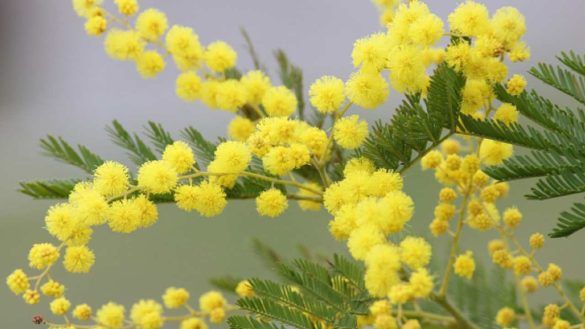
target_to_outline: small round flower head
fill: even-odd
[[[311,154],[318,158],[326,157],[326,150],[328,146],[328,137],[326,133],[322,129],[315,127],[309,127],[302,132],[300,136],[300,142],[304,145],[310,150]]]
[[[378,300],[371,304],[370,308],[369,306],[369,314],[375,317],[384,314],[389,314],[391,311],[391,307],[390,303],[386,300]]]
[[[111,302],[104,305],[97,311],[96,316],[96,322],[101,325],[110,328],[117,329],[121,329],[124,324],[125,314],[125,310],[124,306],[120,305]]]
[[[119,163],[111,161],[108,161],[96,168],[94,173],[93,188],[104,196],[116,196],[125,193],[129,185],[129,180],[128,169],[123,165]]]
[[[200,77],[195,73],[190,71],[181,74],[177,77],[176,82],[176,93],[178,97],[185,101],[190,102],[197,100],[200,96],[201,91],[202,87],[202,83]]]
[[[338,240],[344,240],[348,239],[351,233],[356,229],[357,225],[357,218],[356,207],[351,204],[346,204],[335,214],[335,218],[329,222],[329,230],[332,235]]]
[[[383,197],[389,193],[392,192],[401,190],[403,186],[403,182],[402,178],[399,173],[391,172],[381,169],[381,170],[374,171],[370,177],[368,187],[368,191],[372,196]]]
[[[245,280],[241,281],[240,281],[236,287],[235,291],[239,297],[243,298],[246,297],[250,297],[254,296],[254,291],[252,286],[249,281]]]
[[[464,278],[471,279],[475,270],[475,262],[473,258],[473,255],[471,251],[467,251],[467,252],[458,256],[455,261],[454,266],[455,275],[456,274]]]
[[[221,168],[225,170],[224,173],[239,173],[244,171],[248,166],[251,160],[252,155],[248,147],[245,143],[234,141],[227,141],[219,144],[214,153],[214,162],[221,164]]]
[[[437,16],[433,14],[428,14],[415,21],[410,27],[409,36],[412,41],[422,46],[432,46],[440,40],[444,33],[443,29],[444,29],[443,21]]]
[[[440,152],[436,150],[432,150],[422,157],[421,161],[421,165],[423,169],[424,170],[432,168],[436,168],[440,165],[443,160],[443,156]]]
[[[532,276],[526,276],[521,280],[520,284],[524,291],[528,293],[531,293],[535,291],[538,287],[538,282],[536,278]]]
[[[29,262],[29,266],[36,269],[43,269],[53,264],[59,257],[59,250],[53,245],[49,243],[42,243],[40,244],[34,244],[29,253],[28,258]]]
[[[362,145],[368,135],[368,126],[366,121],[360,121],[358,115],[351,115],[351,116],[340,118],[335,124],[333,130],[333,136],[337,144],[346,149],[355,149]]]
[[[449,223],[446,221],[439,219],[435,219],[430,223],[429,228],[432,234],[436,237],[445,233],[446,233],[449,227]]]
[[[180,307],[186,304],[189,299],[190,295],[188,291],[182,288],[177,288],[171,287],[167,289],[162,297],[165,306],[170,309],[175,309]]]
[[[48,280],[46,283],[41,286],[41,291],[44,295],[56,298],[62,297],[64,293],[66,287],[62,284],[53,280]]]
[[[512,156],[513,152],[513,145],[487,139],[485,139],[481,144],[479,153],[481,161],[488,166],[499,165],[505,160]]]
[[[123,199],[112,203],[108,220],[108,224],[111,230],[115,232],[126,233],[130,233],[141,227],[141,213],[137,203],[130,199]]]
[[[266,91],[262,99],[262,105],[269,116],[274,117],[287,117],[294,113],[297,107],[297,99],[293,92],[287,88],[283,86],[276,87],[272,87]]]
[[[400,253],[401,261],[412,269],[415,270],[427,265],[430,262],[432,249],[429,243],[422,238],[418,237],[407,236],[400,244]]]
[[[570,322],[565,320],[559,319],[555,322],[555,323],[552,329],[569,329],[572,327]]]
[[[200,296],[199,301],[200,309],[207,312],[210,312],[215,309],[219,308],[223,308],[228,303],[224,297],[220,292],[216,291],[210,291]]]
[[[526,80],[523,76],[518,74],[514,74],[508,81],[506,85],[506,89],[509,94],[515,96],[520,95],[524,90],[527,84]]]
[[[532,249],[539,249],[543,247],[545,239],[544,235],[540,233],[533,233],[529,238],[529,244]]]
[[[492,261],[496,264],[503,268],[510,268],[513,266],[512,257],[509,251],[505,249],[500,249],[502,250],[496,250],[492,255]]]
[[[516,317],[515,311],[512,309],[508,307],[504,307],[497,312],[496,319],[496,323],[501,326],[503,327],[507,327],[513,323]]]
[[[7,277],[6,282],[7,285],[12,292],[17,295],[24,293],[30,286],[28,279],[28,277],[24,271],[20,269],[14,271]]]
[[[269,77],[263,72],[259,70],[254,70],[247,73],[240,79],[241,85],[245,88],[248,98],[248,102],[254,105],[260,104],[265,94],[271,87],[271,82]]]
[[[442,202],[450,202],[454,201],[457,197],[457,193],[454,189],[447,187],[443,188],[442,188],[439,193],[439,200]]]
[[[140,37],[139,33],[131,30],[125,31],[127,30],[112,29],[107,35],[104,42],[104,46],[107,54],[112,58],[118,60],[133,60],[137,59],[144,49],[145,45],[145,41]]]
[[[485,5],[477,3],[473,1],[466,1],[458,6],[448,17],[451,30],[453,33],[468,36],[477,36],[484,33],[485,31],[489,29],[489,14]]]
[[[131,16],[135,14],[138,11],[139,7],[137,0],[114,0],[114,1],[118,8],[118,11],[122,14],[126,16]]]
[[[107,29],[107,21],[104,17],[100,16],[96,16],[92,17],[89,17],[84,26],[86,33],[91,36],[98,36],[103,34]]]
[[[189,171],[195,163],[195,158],[192,150],[186,142],[180,141],[175,141],[173,144],[167,145],[162,155],[162,160],[170,164],[175,170],[178,174],[182,174]]]
[[[225,318],[226,312],[224,308],[215,308],[210,312],[209,317],[211,323],[218,324],[222,323]]]
[[[88,184],[82,183],[78,183],[74,188],[69,197],[70,204],[74,206],[75,210],[75,217],[77,217],[79,222],[89,226],[94,225],[99,225],[104,223],[109,209],[109,205],[106,198]]]
[[[358,172],[365,172],[371,175],[375,171],[375,167],[371,160],[364,157],[356,157],[349,160],[345,165],[343,173],[346,178],[353,173]]]
[[[496,111],[493,117],[494,120],[500,121],[508,125],[512,123],[516,123],[518,121],[518,117],[519,115],[518,111],[514,105],[507,103],[503,103]]]
[[[461,146],[459,142],[457,140],[453,139],[446,139],[441,145],[441,149],[445,154],[450,155],[456,154],[460,152]]]
[[[200,44],[198,36],[191,28],[182,26],[175,25],[167,32],[166,39],[166,46],[168,51],[172,54],[175,64],[180,70],[185,71],[199,68],[203,60],[204,52],[202,45]]]
[[[162,306],[153,300],[140,300],[132,306],[130,314],[130,318],[135,325],[140,328],[150,328],[157,329],[162,328],[164,321],[162,315]]]
[[[144,191],[155,194],[160,194],[169,192],[176,186],[178,179],[177,171],[167,162],[159,160],[151,161],[145,163],[139,168],[137,177],[138,185]]]
[[[492,32],[494,33],[495,37],[502,41],[505,45],[510,46],[517,42],[525,32],[526,28],[524,16],[515,8],[507,6],[498,9],[492,17],[491,22]]]
[[[369,293],[375,297],[385,297],[388,293],[391,287],[400,282],[398,271],[400,267],[399,253],[396,247],[385,243],[383,243],[373,247],[367,255],[365,260],[366,262],[365,285]]]
[[[98,7],[102,4],[103,0],[72,0],[72,4],[75,11],[80,17],[88,17],[92,10]]]
[[[414,297],[419,298],[424,298],[429,296],[433,289],[434,285],[433,281],[433,277],[429,274],[427,269],[423,268],[419,268],[419,269],[412,273],[409,281],[409,285],[411,286]]]
[[[90,306],[86,304],[80,304],[75,307],[73,311],[73,317],[74,317],[79,320],[85,321],[90,319],[92,315],[92,310]]]
[[[342,80],[336,77],[330,76],[323,76],[314,82],[311,86],[309,91],[310,101],[313,106],[321,113],[332,113],[339,109],[345,99],[344,88],[344,84]]]
[[[142,194],[132,199],[132,201],[138,209],[140,214],[140,226],[145,228],[151,226],[158,221],[158,211],[156,205],[145,196]]]
[[[360,66],[365,70],[377,72],[385,67],[389,51],[388,40],[387,35],[383,33],[376,33],[364,38],[358,39],[354,44],[352,54],[353,64],[356,68]]]
[[[89,272],[95,261],[95,255],[88,247],[84,246],[71,246],[67,248],[64,258],[63,263],[66,270],[72,273],[85,273]]]
[[[542,320],[543,324],[549,327],[551,327],[559,320],[560,314],[560,309],[558,305],[552,304],[548,304],[550,305],[545,306]]]
[[[259,214],[263,216],[276,217],[280,215],[287,209],[288,205],[288,201],[286,197],[279,189],[272,188],[261,193],[256,199],[256,208]]]
[[[513,268],[516,275],[524,275],[530,273],[530,272],[532,268],[532,263],[530,259],[528,257],[524,256],[518,256],[513,259]]]
[[[389,314],[385,314],[375,317],[373,325],[374,328],[379,329],[397,329],[397,323],[396,318],[395,318]]]
[[[210,69],[216,72],[223,72],[227,69],[234,67],[236,63],[237,59],[237,54],[230,45],[222,41],[215,41],[208,45],[204,55],[206,64]]]
[[[511,207],[513,208],[508,208],[504,211],[503,216],[503,220],[506,226],[507,226],[511,228],[515,228],[519,225],[522,220],[522,213],[515,207]]]
[[[377,245],[384,244],[386,241],[386,239],[382,232],[377,228],[371,225],[367,225],[358,228],[352,231],[349,237],[347,245],[351,254],[355,259],[359,260],[363,260],[367,256],[371,249]]]
[[[53,314],[58,315],[62,315],[66,314],[71,306],[71,305],[70,301],[65,298],[61,297],[54,300],[50,303],[50,309]]]
[[[180,329],[208,329],[207,325],[202,319],[198,318],[191,318],[184,320],[181,322]]]
[[[32,305],[39,303],[40,299],[40,295],[37,290],[33,290],[27,289],[23,294],[23,299],[27,304]]]
[[[523,42],[522,41],[518,41],[513,45],[511,50],[509,54],[510,60],[513,62],[518,62],[525,61],[529,59],[530,59],[530,50],[527,45]]]
[[[420,329],[422,328],[421,325],[418,320],[411,319],[411,320],[406,321],[402,327],[402,329]]]
[[[413,299],[413,293],[412,288],[409,284],[403,283],[393,285],[388,296],[393,304],[403,304]]]
[[[419,49],[419,48],[412,46],[405,46],[403,47],[398,47],[393,51],[392,55],[389,59],[390,79],[393,88],[399,92],[412,94],[421,92],[424,95],[431,79],[426,75],[425,64],[425,59]]]
[[[546,272],[550,274],[551,278],[555,281],[557,281],[561,279],[562,275],[562,269],[557,265],[553,263],[550,263],[547,268]]]
[[[360,71],[352,74],[345,84],[345,91],[350,101],[365,109],[374,109],[385,102],[389,93],[389,86],[385,79],[378,72],[370,72]]]
[[[237,112],[240,108],[246,104],[247,98],[246,90],[240,82],[240,81],[234,79],[230,79],[225,81],[220,82],[217,91],[216,95],[216,99],[217,107],[220,109],[232,112]]]
[[[236,116],[228,125],[228,134],[230,138],[236,141],[244,142],[254,133],[255,129],[255,123],[248,119],[240,116]]]
[[[295,168],[296,164],[291,150],[290,148],[281,146],[277,146],[270,149],[266,155],[262,159],[264,168],[270,173],[276,175],[280,176],[284,175],[288,173]]]
[[[138,56],[136,60],[136,68],[140,75],[144,78],[152,78],[156,76],[165,69],[166,64],[162,56],[156,51],[145,51]]]
[[[135,25],[138,31],[142,37],[148,40],[153,41],[157,40],[164,34],[168,27],[168,23],[166,15],[162,12],[158,10],[153,8],[149,8],[144,11],[137,17]]]
[[[178,188],[175,194],[175,200],[179,208],[189,211],[191,210],[195,210],[205,217],[212,217],[221,213],[227,204],[225,193],[221,187],[217,184],[206,181],[197,186],[182,185]]]

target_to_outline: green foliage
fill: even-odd
[[[173,144],[174,140],[169,132],[165,130],[161,124],[150,121],[146,127],[146,135],[150,140],[158,154],[161,156],[167,145]]]
[[[283,84],[294,92],[297,98],[298,102],[297,110],[300,120],[304,119],[304,115],[305,103],[303,91],[303,75],[302,70],[298,67],[291,63],[288,57],[284,51],[279,49],[280,50],[276,50],[274,54],[278,63],[279,69],[279,76]]]
[[[156,157],[150,147],[135,133],[131,134],[116,120],[114,120],[111,126],[107,126],[106,130],[113,142],[126,150],[131,160],[137,165],[139,165],[147,161],[156,160]]]
[[[406,170],[429,151],[438,145],[444,140],[455,133],[460,110],[461,90],[464,85],[464,78],[446,65],[439,65],[431,77],[427,100],[423,102],[420,95],[411,95],[406,98],[396,111],[389,123],[376,122],[368,138],[358,153],[369,158],[379,167],[402,172]]]
[[[230,275],[226,275],[226,276],[212,278],[209,282],[214,286],[219,289],[229,293],[234,293],[237,286],[241,279],[236,278]]]
[[[461,116],[459,128],[462,133],[487,138],[517,145],[530,150],[525,154],[515,155],[501,165],[484,169],[487,174],[500,181],[508,181],[535,177],[536,182],[527,196],[528,199],[543,200],[585,192],[585,112],[578,108],[573,109],[559,106],[539,95],[535,91],[525,92],[518,96],[509,95],[503,86],[496,86],[496,93],[498,100],[514,105],[528,122],[524,124],[505,125],[492,120],[479,120],[466,116]],[[577,103],[585,104],[585,56],[570,52],[559,55],[558,59],[565,66],[557,66],[541,63],[530,70],[531,74],[545,83],[572,97]],[[585,227],[585,204],[576,202],[570,211],[563,211],[550,237],[566,237]]]
[[[35,199],[66,199],[71,191],[72,191],[74,186],[79,180],[51,180],[49,181],[43,181],[23,182],[19,183],[20,187],[19,192],[32,197]]]
[[[54,137],[49,135],[44,139],[40,140],[41,147],[44,155],[51,157],[60,161],[77,167],[90,174],[100,165],[105,161],[100,157],[92,152],[86,147],[82,145],[77,145],[77,150],[62,138],[60,137]]]

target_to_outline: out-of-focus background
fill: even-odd
[[[107,159],[126,160],[124,153],[110,143],[103,129],[114,117],[132,130],[139,130],[150,119],[175,132],[190,124],[198,128],[210,139],[223,134],[231,114],[206,109],[202,104],[186,104],[174,95],[174,80],[177,74],[172,63],[157,79],[142,81],[131,63],[111,61],[102,50],[102,40],[86,36],[81,19],[76,16],[68,0],[1,0],[0,6],[0,276],[5,277],[15,268],[27,266],[26,256],[31,243],[52,240],[42,227],[44,214],[53,201],[34,201],[16,192],[20,181],[50,178],[82,177],[81,171],[40,156],[38,139],[50,133],[87,146]],[[91,274],[79,276],[58,272],[57,277],[68,285],[67,295],[74,303],[88,302],[96,306],[111,300],[127,304],[141,298],[158,298],[167,286],[185,286],[196,296],[210,287],[207,281],[210,277],[228,274],[236,276],[269,275],[250,249],[251,238],[256,237],[289,255],[295,255],[299,244],[309,246],[312,251],[328,255],[345,251],[342,243],[335,242],[327,231],[328,216],[324,213],[302,213],[295,204],[279,219],[258,218],[252,202],[231,202],[222,216],[212,219],[204,219],[195,214],[178,211],[173,205],[160,206],[160,222],[154,227],[125,236],[98,229],[91,244],[98,258]],[[379,30],[377,9],[367,0],[306,0],[288,1],[180,0],[166,1],[142,0],[141,8],[153,6],[167,12],[170,23],[192,26],[205,44],[220,38],[232,44],[240,54],[239,68],[252,68],[238,27],[247,28],[261,57],[266,63],[273,64],[272,49],[281,48],[304,70],[306,86],[321,75],[332,74],[345,78],[352,70],[350,55],[353,43],[358,38]],[[490,10],[509,5],[517,7],[526,17],[528,31],[525,38],[532,50],[532,61],[512,66],[512,72],[523,72],[538,61],[551,61],[560,50],[585,51],[582,18],[585,2],[576,0],[499,1],[486,1]],[[527,202],[522,197],[528,185],[512,184],[512,192],[506,203],[518,205],[526,215],[519,234],[524,240],[533,231],[549,232],[558,214],[571,201]],[[414,231],[424,232],[431,218],[438,187],[429,173],[421,174],[417,168],[406,176],[406,188],[416,201],[416,213],[412,226]],[[585,266],[579,251],[585,247],[582,232],[567,240],[549,240],[542,254],[543,263],[554,258],[564,269],[567,277],[584,278]],[[2,285],[0,289],[0,311],[3,328],[32,328],[31,317],[37,314],[49,315],[46,300],[36,307],[27,306]],[[400,97],[393,92],[388,103],[377,111],[351,110],[372,120],[390,118]],[[485,242],[494,235],[468,232],[463,243],[485,259]],[[431,2],[430,7],[443,18],[458,5],[457,1]],[[445,248],[439,243],[435,257],[445,259]],[[528,78],[532,88],[543,89],[541,85]],[[546,90],[546,95],[559,96]]]

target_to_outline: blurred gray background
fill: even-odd
[[[114,117],[132,130],[140,130],[148,119],[159,122],[174,132],[188,125],[196,126],[209,138],[223,135],[231,114],[207,110],[200,104],[186,104],[174,96],[174,80],[177,73],[172,64],[158,79],[144,81],[136,72],[133,64],[109,60],[102,49],[102,40],[86,36],[83,29],[83,20],[76,16],[68,0],[1,0],[0,5],[0,194],[0,277],[5,278],[14,268],[27,266],[26,256],[31,243],[51,240],[42,228],[45,211],[53,202],[32,200],[16,192],[19,181],[50,178],[82,177],[81,171],[40,156],[38,139],[50,133],[87,146],[107,159],[125,160],[124,153],[110,143],[103,129]],[[210,220],[179,211],[172,205],[161,206],[159,224],[126,236],[99,229],[91,243],[98,261],[89,275],[77,276],[59,272],[56,277],[69,285],[68,297],[75,303],[88,302],[96,306],[111,300],[127,304],[140,298],[158,297],[167,286],[185,286],[196,296],[208,289],[207,278],[227,274],[238,276],[269,275],[250,249],[251,238],[256,237],[274,246],[286,255],[295,255],[298,243],[310,246],[313,251],[329,255],[336,251],[345,252],[342,244],[334,241],[327,231],[328,216],[324,213],[303,213],[293,204],[284,217],[272,220],[257,217],[253,202],[231,202],[222,216]],[[346,77],[352,70],[350,55],[354,40],[380,29],[377,9],[367,0],[230,1],[226,0],[142,0],[142,8],[153,6],[166,12],[171,23],[193,26],[205,44],[220,38],[233,45],[239,53],[239,67],[251,68],[239,30],[240,25],[248,30],[262,59],[274,67],[272,49],[283,48],[294,62],[304,69],[306,85],[321,75],[330,74]],[[532,59],[529,63],[512,66],[514,72],[522,72],[538,61],[551,61],[560,50],[585,51],[582,18],[585,2],[581,0],[485,1],[491,10],[506,5],[516,6],[526,17],[528,28],[526,39],[532,50]],[[506,203],[519,205],[526,216],[519,234],[522,239],[535,231],[549,232],[557,215],[571,201],[527,202],[522,197],[528,185],[522,183],[512,185],[513,191]],[[439,185],[428,185],[431,175],[411,170],[406,180],[406,188],[416,201],[416,214],[411,226],[419,232],[427,229]],[[549,240],[541,256],[543,262],[554,259],[560,263],[568,277],[584,278],[585,266],[577,252],[585,247],[583,232],[568,240]],[[36,314],[49,315],[46,300],[37,307],[26,306],[3,286],[0,290],[0,312],[3,328],[32,328],[31,317]],[[492,233],[479,235],[468,231],[463,243],[485,257],[485,241],[493,237]],[[356,111],[370,119],[389,118],[400,97],[392,92],[388,104],[374,112]],[[430,7],[443,18],[458,5],[456,1],[431,1]],[[436,257],[444,258],[444,246],[436,248]],[[543,87],[529,78],[530,86],[539,90]],[[544,89],[545,95],[557,96]]]

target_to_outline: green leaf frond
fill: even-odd
[[[563,64],[571,68],[566,70],[566,68],[545,63],[540,63],[529,71],[532,75],[543,82],[568,95],[581,104],[585,104],[585,79],[583,71],[583,61],[584,56],[579,56],[572,53],[567,54],[565,53],[558,57]],[[577,74],[574,73],[570,69],[576,71]]]
[[[174,142],[174,140],[169,132],[164,129],[160,123],[156,123],[152,121],[149,121],[147,126],[145,127],[146,131],[146,135],[149,139],[153,145],[158,154],[162,154],[166,147]]]
[[[116,120],[114,120],[111,125],[106,127],[106,130],[112,141],[119,146],[126,150],[130,158],[136,165],[140,165],[145,162],[153,160],[156,160],[156,156],[150,147],[135,133],[131,134],[123,127],[121,123]]]
[[[40,140],[40,144],[44,155],[77,167],[88,173],[92,174],[95,169],[105,161],[102,158],[89,150],[88,148],[82,145],[77,145],[77,150],[62,138],[60,137],[54,137],[49,135],[45,138]]]
[[[305,102],[303,90],[303,72],[299,67],[291,63],[288,57],[284,51],[279,49],[274,52],[274,55],[277,61],[279,70],[278,71],[280,79],[284,86],[290,89],[294,92],[298,102],[297,108],[299,119],[303,120],[304,116]]]
[[[41,181],[23,182],[19,183],[20,187],[19,192],[24,194],[30,196],[35,199],[66,199],[69,195],[73,188],[80,180],[76,180],[72,179],[70,180],[59,180]]]

